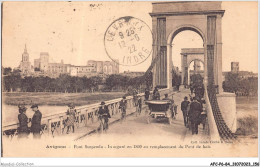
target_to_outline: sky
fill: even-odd
[[[105,51],[104,44],[104,34],[109,25],[115,20],[121,17],[130,15],[143,20],[151,29],[152,25],[152,20],[149,14],[152,10],[152,6],[151,2],[4,2],[3,9],[2,51],[2,65],[5,67],[18,67],[21,60],[25,44],[26,44],[32,65],[33,60],[39,58],[40,52],[48,52],[51,58],[51,62],[60,62],[62,58],[65,64],[86,65],[88,60],[110,60]],[[240,64],[240,70],[258,72],[258,9],[257,2],[222,2],[222,8],[225,12],[222,22],[222,47],[223,71],[230,71],[230,63],[237,60]],[[180,67],[180,49],[191,47],[202,47],[202,39],[195,32],[187,31],[183,31],[176,36],[173,41],[173,64]],[[128,70],[133,71],[145,71],[150,65],[152,55],[147,60],[139,65],[133,66],[119,66],[120,72]]]

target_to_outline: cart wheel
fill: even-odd
[[[148,116],[147,119],[147,124],[150,124],[150,116]]]

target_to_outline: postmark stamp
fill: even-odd
[[[151,54],[152,50],[152,45],[153,39],[151,30],[147,24],[143,21],[137,18],[130,16],[125,16],[127,17],[122,17],[116,20],[110,24],[105,33],[104,38],[104,43],[106,52],[110,59],[117,63],[121,65],[128,66],[132,66],[140,64],[146,60]]]

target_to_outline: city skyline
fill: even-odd
[[[120,2],[120,8],[118,8],[118,3],[96,2],[62,2],[62,8],[58,3],[32,2],[10,2],[3,5],[4,14],[3,17],[2,66],[15,68],[19,65],[25,42],[26,43],[31,62],[39,56],[40,52],[48,52],[53,59],[54,62],[58,62],[62,59],[67,62],[77,65],[84,65],[88,60],[92,59],[106,61],[111,61],[105,52],[103,41],[105,31],[114,19],[134,13],[133,16],[141,19],[151,28],[152,19],[149,14],[152,8],[151,2]],[[240,2],[234,3],[226,2],[222,2],[222,8],[226,11],[222,21],[223,43],[223,71],[229,71],[231,62],[236,61],[240,61],[240,70],[258,72],[258,55],[257,36],[254,35],[257,33],[257,2]],[[180,53],[180,49],[189,47],[184,44],[188,43],[193,47],[203,45],[196,36],[198,35],[185,32],[181,32],[172,43],[176,42],[176,51],[173,52],[174,65],[180,67]],[[120,72],[127,71],[146,71],[151,62],[152,56],[150,56],[145,62],[137,66],[132,67],[120,66]],[[179,59],[175,61],[174,58]]]

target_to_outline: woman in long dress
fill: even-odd
[[[18,138],[27,138],[29,134],[28,122],[28,118],[25,113],[27,109],[25,106],[21,105],[19,105],[18,108],[19,108],[19,112],[20,114],[18,116],[19,123],[18,134]]]

